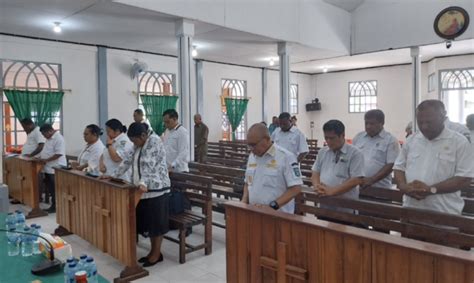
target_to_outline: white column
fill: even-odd
[[[190,137],[190,156],[193,157],[194,145],[193,139],[194,135],[193,131],[194,129],[192,119],[193,119],[192,115],[191,82],[191,72],[192,58],[191,54],[192,48],[192,38],[194,35],[194,23],[188,20],[183,19],[176,22],[176,33],[178,44],[178,81],[179,89],[178,87],[179,94],[178,107],[179,115],[181,119],[181,124],[189,131]]]
[[[290,60],[289,56],[290,52],[290,48],[289,43],[285,42],[278,42],[278,50],[280,69],[279,75],[280,81],[279,86],[280,84],[280,108],[281,112],[289,112],[289,104],[290,82]]]
[[[264,121],[268,123],[268,111],[266,105],[267,100],[268,102],[267,80],[268,76],[268,69],[264,68],[262,70],[262,121]]]
[[[413,114],[412,120],[413,126],[413,132],[417,131],[416,116],[416,108],[420,102],[421,96],[421,79],[420,77],[421,63],[419,51],[419,47],[412,47],[410,51],[410,52],[412,59],[412,88],[413,106],[413,110],[412,114]]]

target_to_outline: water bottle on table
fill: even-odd
[[[6,216],[5,223],[6,227],[5,227],[7,231],[10,231],[10,229],[15,228],[16,228],[16,217],[14,213],[8,213],[7,218]]]
[[[96,263],[92,257],[88,257],[86,266],[87,268],[87,282],[92,283],[96,283],[98,282],[97,269]]]
[[[36,236],[32,236],[33,247],[32,252],[34,254],[41,254],[41,252],[39,248],[39,243],[40,243],[39,239],[38,235],[39,236],[41,228],[41,227],[42,226],[35,224],[30,225],[32,233]]]
[[[67,269],[66,266],[64,270],[65,274],[65,283],[75,283],[75,274],[77,271],[77,266],[76,262],[72,262],[67,265]]]
[[[19,245],[20,246],[19,234],[17,233],[16,232],[16,228],[12,228],[7,232],[8,248],[8,256],[15,256],[19,255],[20,251]]]
[[[80,257],[79,261],[77,265],[78,271],[85,270],[86,270],[87,258],[88,258],[86,254],[82,254]]]
[[[31,235],[23,234],[21,236],[21,254],[23,257],[27,257],[32,256],[33,252],[33,240]],[[23,232],[27,233],[31,233],[31,229],[29,227],[25,227],[23,231]]]
[[[19,221],[17,220],[21,220],[25,221],[26,219],[26,218],[22,211],[18,210],[15,211],[16,220]]]

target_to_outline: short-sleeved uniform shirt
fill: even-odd
[[[268,205],[273,201],[277,199],[287,191],[290,187],[303,184],[300,168],[294,155],[280,146],[273,144],[263,156],[259,157],[251,153],[248,160],[245,176],[245,181],[248,187],[249,199],[249,204],[259,204]],[[290,213],[294,213],[294,200],[291,201],[278,210]]]
[[[47,159],[57,154],[61,154],[61,157],[55,160],[46,163],[43,168],[43,172],[49,174],[55,174],[53,167],[60,166],[67,166],[66,155],[66,147],[64,139],[62,135],[57,131],[48,140],[47,138],[43,149],[40,154],[40,159]]]
[[[339,153],[335,152],[328,147],[322,148],[318,153],[317,158],[311,170],[320,174],[320,182],[330,187],[337,186],[354,177],[364,177],[364,158],[361,151],[354,146],[349,144],[344,144]],[[358,185],[349,191],[341,195],[341,196],[353,199],[357,199],[359,194]]]
[[[309,152],[309,148],[307,143],[306,138],[302,132],[296,127],[292,126],[289,130],[285,132],[280,129],[282,128],[276,128],[272,134],[271,137],[274,142],[281,147],[282,147],[292,153],[297,157],[301,153]]]
[[[98,171],[99,165],[100,156],[102,155],[105,147],[101,140],[97,140],[94,144],[87,144],[83,150],[81,152],[78,157],[78,162],[80,166],[87,164],[90,169],[94,171]]]
[[[428,140],[420,131],[411,136],[403,147],[394,165],[394,170],[399,170],[405,172],[406,180],[409,183],[418,180],[430,186],[456,176],[474,178],[474,151],[466,138],[462,135],[449,129],[445,128],[440,135],[432,140]],[[464,202],[460,190],[452,193],[430,195],[421,201],[406,195],[403,196],[403,206],[433,210],[446,213],[457,214],[461,214],[464,206]]]
[[[365,177],[372,177],[382,169],[386,164],[394,163],[397,158],[400,151],[400,146],[398,140],[392,135],[384,130],[383,129],[380,133],[373,137],[370,137],[365,131],[358,134],[354,137],[352,144],[360,150],[364,157],[364,173]],[[392,177],[390,173],[388,176],[372,185],[375,187],[386,188],[392,188]]]
[[[27,133],[27,138],[25,143],[23,146],[22,150],[22,154],[27,155],[25,154],[30,154],[37,148],[39,144],[43,143],[44,144],[46,140],[42,134],[39,129],[39,127],[35,127],[35,129],[28,134]]]
[[[114,139],[111,146],[116,150],[117,154],[122,160],[122,161],[126,158],[128,154],[134,151],[134,145],[129,139],[126,134],[122,133]],[[116,162],[111,159],[108,149],[104,147],[103,154],[103,161],[106,168],[106,172],[104,174],[109,176],[113,176],[115,171],[119,166],[122,162]],[[131,170],[127,170],[122,176],[117,176],[125,180],[131,181]]]
[[[175,128],[171,130],[167,129],[162,137],[166,153],[166,160],[168,167],[172,167],[175,172],[189,172],[188,164],[190,159],[190,149],[189,132],[182,125],[178,124]]]

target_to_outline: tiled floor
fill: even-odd
[[[178,257],[179,250],[178,245],[170,241],[164,240],[162,246],[162,250],[164,257],[164,261],[146,269],[150,272],[149,276],[133,282],[166,283],[205,282],[216,283],[225,282],[226,276],[225,230],[217,227],[213,225],[213,251],[211,255],[205,256],[203,250],[186,255],[186,264],[179,264]],[[67,242],[71,244],[74,256],[78,256],[85,253],[93,257],[97,263],[100,274],[111,282],[117,277],[124,266],[114,258],[98,250],[88,242],[75,235],[72,235],[63,237]],[[55,219],[55,214],[51,214],[45,217],[36,218],[27,220],[28,224],[36,223],[42,225],[42,230],[48,233],[52,233],[57,226]],[[140,237],[137,249],[137,259],[147,254],[150,246],[149,240]],[[201,241],[203,236],[203,229],[200,227],[195,227],[191,235],[186,239],[191,243]],[[19,209],[27,211],[27,207],[20,205],[10,205],[10,212]],[[223,215],[214,213],[214,220],[223,222]],[[168,233],[172,235],[177,235],[176,231],[172,231]]]

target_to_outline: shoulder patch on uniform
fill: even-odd
[[[292,163],[292,166],[291,164],[293,172],[296,177],[301,177],[301,171],[298,163]]]

